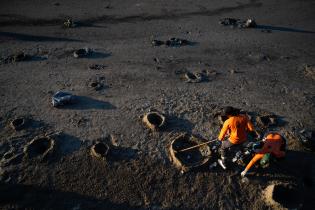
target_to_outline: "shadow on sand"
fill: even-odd
[[[75,98],[76,103],[67,105],[59,108],[62,109],[70,109],[79,110],[98,109],[115,109],[117,108],[113,105],[111,103],[95,99],[85,96],[76,96],[76,100]]]
[[[42,36],[31,35],[18,33],[8,32],[0,32],[0,41],[4,41],[12,39],[16,40],[25,41],[44,42],[81,42],[81,40],[65,38],[56,37]]]
[[[309,31],[300,29],[285,27],[276,26],[266,25],[258,25],[254,28],[261,30],[279,31],[284,32],[290,32],[301,33],[305,33],[314,34],[315,32],[315,31]]]

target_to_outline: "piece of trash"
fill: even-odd
[[[43,137],[36,137],[24,147],[24,153],[25,153],[27,157],[32,158],[39,156],[43,158],[47,156],[47,154],[53,152],[55,144],[55,140],[49,137],[45,136]]]
[[[12,120],[10,124],[10,125],[13,129],[17,131],[23,129],[25,125],[25,121],[27,121],[23,118],[17,118],[13,120]]]
[[[154,46],[158,46],[165,45],[169,47],[178,47],[188,45],[192,44],[191,43],[190,41],[183,39],[173,37],[168,40],[164,41],[158,40],[152,40],[151,44]]]
[[[152,40],[151,44],[154,46],[160,46],[164,44],[164,42],[159,40]]]
[[[70,93],[64,92],[63,91],[59,91],[55,93],[52,98],[52,103],[54,107],[64,106],[65,105],[74,103],[75,99],[75,96]]]
[[[164,126],[166,118],[161,114],[157,112],[150,112],[146,114],[145,114],[142,119],[143,123],[149,128],[154,131],[160,129]]]
[[[93,64],[88,66],[89,70],[101,70],[106,68],[106,66],[104,65],[97,64]]]
[[[187,148],[203,143],[204,143],[202,140],[194,136],[193,136],[186,133],[173,137],[171,137],[171,143],[169,149],[170,160],[171,160],[177,169],[178,169],[183,173],[188,171],[194,168],[201,166],[205,164],[210,160],[211,156],[212,153],[208,144],[203,145],[187,151],[179,152],[180,151]]]
[[[99,142],[95,144],[91,147],[91,155],[92,155],[98,158],[105,158],[107,155],[109,151],[109,147],[108,145],[104,143]]]
[[[249,18],[251,19],[244,20],[232,18],[223,18],[225,19],[221,19],[219,23],[225,26],[229,26],[241,28],[253,28],[257,26],[256,22],[254,21],[256,20]]]
[[[203,78],[201,73],[194,73],[188,72],[186,73],[185,74],[185,78],[188,83],[197,83],[201,82]]]
[[[92,52],[91,49],[87,48],[82,48],[84,49],[79,49],[74,51],[73,54],[74,57],[76,58],[80,58],[89,56]]]
[[[174,38],[171,38],[165,42],[165,45],[171,47],[176,47],[188,45],[191,43],[189,41],[184,39],[176,38],[172,37]]]
[[[263,194],[266,204],[274,208],[275,209],[299,209],[302,207],[303,203],[303,199],[301,190],[297,185],[289,183],[279,183],[275,184],[272,184],[268,186],[267,187],[264,191]]]
[[[77,26],[77,24],[70,18],[68,18],[64,21],[63,26],[65,28],[73,28]]]

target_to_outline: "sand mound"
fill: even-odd
[[[187,134],[181,134],[173,139],[172,141],[169,150],[170,154],[170,158],[173,163],[175,166],[177,168],[183,172],[189,171],[190,169],[198,167],[206,163],[207,163],[211,156],[211,151],[209,146],[208,145],[204,145],[187,151],[181,152],[178,151],[203,143],[201,140],[193,136],[191,136]]]
[[[302,207],[302,198],[300,189],[295,185],[287,183],[282,183],[278,184],[274,184],[270,185],[265,189],[264,194],[264,198],[267,204],[276,209],[298,209]]]
[[[108,153],[109,149],[109,146],[106,144],[99,142],[95,144],[91,147],[91,155],[98,158],[105,158]]]
[[[155,130],[160,129],[164,126],[165,122],[165,117],[161,114],[157,112],[150,112],[146,114],[145,114],[143,118],[143,121],[146,126],[152,130]]]

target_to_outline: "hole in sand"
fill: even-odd
[[[198,147],[185,151],[179,152],[182,150],[203,143],[203,141],[193,136],[187,135],[189,134],[185,134],[179,136],[175,138],[171,144],[170,151],[171,158],[176,167],[180,168],[183,171],[187,171],[192,168],[195,167],[200,166],[204,164],[210,159],[211,153],[210,147],[207,145],[205,145]]]
[[[31,141],[26,147],[24,151],[30,159],[31,158],[38,156],[45,156],[48,152],[52,150],[54,146],[54,140],[50,138],[46,137],[39,137],[41,138],[36,138]]]
[[[143,118],[143,121],[147,126],[148,127],[151,129],[155,129],[160,128],[164,125],[165,119],[166,118],[162,115],[156,112],[151,112],[147,113]]]
[[[106,156],[109,150],[109,146],[106,144],[99,142],[92,146],[91,150],[91,154],[96,157],[101,158],[107,157]]]
[[[284,208],[292,209],[300,207],[302,204],[302,199],[301,192],[296,185],[286,183],[282,184],[276,184],[270,185],[266,188],[265,193],[266,198],[267,202],[268,203],[272,205]]]
[[[25,123],[25,120],[22,118],[16,118],[18,119],[14,119],[11,123],[11,127],[16,130],[18,130],[22,129]]]
[[[185,72],[185,77],[187,82],[192,82],[196,83],[197,82],[201,82],[202,78],[202,75],[199,73],[195,73],[187,72],[186,74]]]
[[[195,80],[197,79],[197,76],[194,74],[189,72],[185,74],[187,75],[186,76],[188,79]]]

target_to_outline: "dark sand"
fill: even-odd
[[[11,0],[0,2],[0,57],[2,58],[21,50],[32,56],[30,60],[14,63],[0,64],[0,152],[1,164],[0,209],[208,209],[270,209],[263,199],[262,191],[271,183],[288,182],[302,186],[304,199],[303,209],[314,209],[315,194],[314,181],[315,161],[314,152],[300,143],[294,133],[297,129],[315,129],[315,101],[314,70],[305,72],[303,65],[315,65],[315,0],[287,0],[273,1],[243,0],[237,1],[139,0],[47,1],[31,0],[25,1]],[[205,168],[181,175],[170,163],[167,155],[168,133],[174,130],[183,131],[211,139],[218,135],[220,125],[215,116],[221,108],[231,105],[252,113],[272,113],[280,117],[284,123],[277,128],[287,136],[289,151],[285,160],[267,170],[254,169],[248,177],[250,182],[242,182],[239,173],[232,169],[227,171]],[[61,135],[56,135],[56,149],[43,158],[27,159],[22,148],[36,136],[61,131]],[[158,110],[166,115],[168,122],[164,131],[152,133],[144,127],[139,116],[150,110]],[[97,140],[111,134],[118,147],[113,150],[106,161],[91,157],[89,147]],[[79,103],[58,109],[51,106],[51,95],[58,90],[69,91],[79,96]],[[251,29],[234,29],[220,25],[218,20],[225,17],[255,18],[259,27]],[[166,40],[172,37],[178,37],[192,41],[192,45],[174,48],[165,46],[155,47],[151,45],[151,39]],[[204,70],[209,73],[206,80],[200,83],[187,83],[182,79],[185,72],[200,72]],[[15,131],[9,126],[12,119],[22,116],[29,119],[23,130]],[[73,50],[90,47],[94,52],[90,57],[77,59],[72,56]],[[65,29],[61,25],[67,16],[80,23],[75,28]],[[97,90],[89,85],[93,81],[99,81],[103,86]],[[101,68],[92,70],[87,67],[97,63]]]

